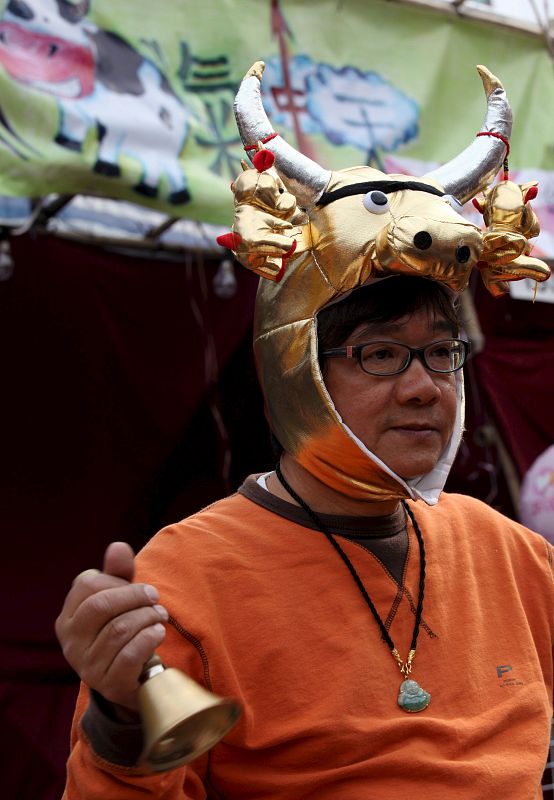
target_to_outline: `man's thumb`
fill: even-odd
[[[134,574],[134,553],[130,545],[124,542],[112,542],[107,548],[105,552],[103,564],[103,570],[106,574],[132,581]]]

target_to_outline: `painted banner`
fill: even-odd
[[[482,63],[502,79],[512,103],[515,121],[510,157],[511,178],[517,181],[540,180],[540,193],[534,204],[543,229],[533,254],[554,258],[554,150],[552,143],[554,108],[554,78],[551,58],[543,41],[529,34],[385,0],[205,0],[198,2],[114,0],[9,0],[0,6],[0,194],[34,198],[52,193],[82,193],[141,203],[174,216],[229,226],[233,215],[229,184],[240,171],[240,158],[244,156],[232,113],[233,98],[243,74],[256,59],[267,63],[263,84],[263,101],[275,127],[288,141],[329,169],[366,163],[388,172],[421,175],[460,152],[480,127],[485,111],[485,97],[475,66]],[[469,203],[466,212],[480,225],[481,218]]]

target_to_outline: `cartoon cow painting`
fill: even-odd
[[[80,153],[90,130],[94,130],[99,145],[93,171],[106,176],[120,176],[122,155],[140,162],[142,174],[134,190],[152,199],[158,195],[161,180],[164,176],[169,184],[168,200],[173,204],[185,203],[190,199],[185,177],[178,158],[187,134],[190,113],[173,91],[164,75],[153,62],[144,57],[116,33],[101,29],[86,19],[91,0],[9,0],[0,21],[0,62],[12,78],[28,86],[56,97],[59,111],[59,127],[55,138],[56,144]]]

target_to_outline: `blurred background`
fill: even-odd
[[[256,59],[267,62],[262,99],[276,129],[293,145],[329,169],[367,163],[386,172],[420,176],[464,150],[481,126],[486,100],[475,66],[482,63],[503,80],[514,110],[509,177],[518,183],[539,180],[539,195],[532,203],[543,227],[532,254],[554,263],[554,3],[535,0],[205,0],[202,4],[136,0],[11,0],[0,3],[0,241],[1,443],[0,517],[4,546],[1,589],[0,705],[3,725],[2,798],[53,800],[61,797],[77,681],[56,644],[53,625],[74,575],[88,567],[100,567],[104,548],[111,540],[126,540],[138,549],[160,528],[233,491],[249,473],[272,468],[273,460],[251,353],[252,313],[258,278],[241,267],[214,241],[232,225],[231,181],[239,173],[242,151],[231,108],[240,78]],[[505,298],[492,299],[476,273],[464,297],[464,318],[475,350],[466,370],[468,431],[446,488],[477,497],[554,540],[554,286],[518,283]],[[470,202],[462,212],[479,225],[483,220]],[[554,797],[551,773],[545,774],[545,799]]]

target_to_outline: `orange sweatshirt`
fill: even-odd
[[[185,671],[220,695],[239,698],[244,716],[226,738],[196,764],[161,775],[144,776],[99,757],[91,749],[79,719],[87,704],[86,689],[81,692],[72,735],[72,750],[68,765],[67,800],[128,800],[151,797],[160,800],[219,798],[234,800],[384,800],[407,795],[412,800],[481,800],[488,797],[506,800],[532,800],[541,797],[540,782],[548,753],[553,691],[554,594],[551,545],[474,498],[444,494],[436,507],[411,504],[425,541],[427,563],[423,617],[412,676],[432,696],[428,709],[410,715],[396,705],[401,675],[351,575],[323,534],[283,517],[238,493],[157,534],[140,554],[137,579],[155,584],[174,621],[159,652],[166,664]],[[390,634],[403,659],[409,650],[418,593],[419,551],[411,525],[404,585],[400,589],[378,559],[357,543],[340,540],[383,619],[391,621]]]

